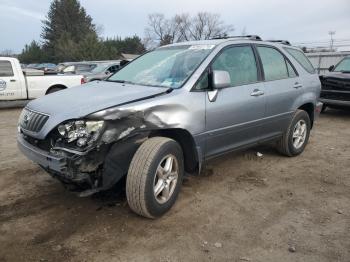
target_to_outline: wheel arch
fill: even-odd
[[[68,87],[62,84],[55,84],[51,86],[50,86],[47,90],[45,94],[46,96],[50,91],[51,90],[54,88],[58,88],[62,89],[62,90],[67,88]]]
[[[185,171],[188,172],[192,173],[198,171],[199,165],[199,158],[198,153],[196,149],[196,144],[193,137],[190,132],[184,129],[176,128],[172,128],[170,129],[163,129],[152,131],[149,136],[150,137],[161,136],[170,138],[178,142],[183,150],[185,167]]]
[[[311,102],[307,102],[297,108],[300,110],[302,110],[308,113],[310,120],[311,124],[311,128],[313,127],[314,119],[314,111],[315,107],[313,103]]]

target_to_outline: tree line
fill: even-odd
[[[145,37],[142,39],[136,35],[129,37],[100,38],[99,33],[99,29],[93,22],[92,18],[81,5],[78,0],[53,0],[50,5],[49,11],[43,23],[41,38],[42,42],[34,41],[26,45],[19,56],[21,63],[32,63],[51,62],[56,63],[66,61],[99,60],[105,60],[118,59],[122,53],[140,54],[155,47],[172,43],[191,40],[209,39],[215,37],[226,36],[234,30],[233,26],[225,24],[221,19],[219,15],[206,12],[201,12],[193,16],[186,14],[178,14],[170,18],[166,18],[163,14],[155,13],[149,15],[147,25],[145,28]]]

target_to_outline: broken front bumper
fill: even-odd
[[[38,164],[47,170],[49,170],[60,173],[65,173],[67,168],[67,165],[66,158],[51,155],[50,153],[34,146],[24,140],[23,136],[20,133],[17,137],[17,143],[18,147],[23,154],[28,158],[34,162]]]
[[[102,146],[98,149],[94,149],[83,154],[75,154],[71,152],[60,152],[56,155],[40,148],[30,143],[24,138],[22,134],[18,134],[17,141],[18,147],[25,156],[34,162],[38,164],[52,176],[56,178],[73,190],[82,192],[86,195],[92,194],[96,192],[109,189],[121,179],[127,172],[130,162],[140,143],[137,143],[137,136],[133,139],[113,144],[112,146],[108,145]]]

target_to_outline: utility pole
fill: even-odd
[[[330,36],[330,51],[333,51],[334,40],[333,37],[335,35],[336,31],[329,31],[328,33]]]

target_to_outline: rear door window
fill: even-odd
[[[315,73],[315,70],[313,66],[309,60],[302,51],[301,51],[297,49],[289,48],[283,48],[304,68],[307,72],[308,72],[312,74]]]
[[[270,47],[258,46],[257,48],[262,62],[265,79],[266,81],[270,81],[275,80],[284,79],[289,77],[287,66],[285,58],[279,51],[274,48]]]
[[[0,61],[0,77],[10,77],[14,76],[14,75],[11,63],[10,61],[9,61],[4,60]]]

